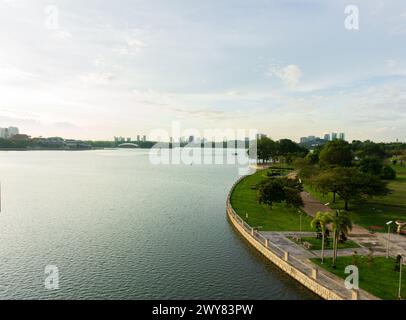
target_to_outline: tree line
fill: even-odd
[[[333,202],[336,202],[337,194],[344,202],[344,209],[349,211],[349,205],[351,201],[374,197],[387,195],[390,191],[387,187],[387,182],[396,178],[396,171],[390,166],[389,157],[396,159],[395,153],[399,156],[399,161],[403,161],[402,156],[404,151],[391,148],[386,148],[381,144],[376,144],[370,141],[364,142],[355,141],[352,143],[340,140],[336,140],[328,143],[321,148],[316,149],[306,155],[306,157],[297,161],[297,165],[300,167],[299,176],[313,186],[320,192],[324,194],[333,193]]]

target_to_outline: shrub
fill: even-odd
[[[396,179],[396,172],[391,166],[387,165],[385,165],[382,170],[381,178],[385,180],[392,180]]]

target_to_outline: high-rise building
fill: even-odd
[[[325,134],[324,136],[324,140],[329,141],[330,141],[330,134]]]
[[[6,135],[7,131],[6,133],[6,128],[0,128],[0,138],[6,139],[7,137]]]
[[[143,142],[146,142],[147,138],[145,134],[143,137]]]
[[[262,138],[267,138],[267,135],[266,134],[258,133],[256,136],[257,140],[264,139]]]
[[[332,141],[337,140],[338,136],[337,137],[337,133],[333,132],[331,135],[331,139]]]
[[[14,136],[19,134],[19,129],[16,127],[9,127],[7,128],[0,128],[0,138],[7,139],[8,139]]]
[[[340,141],[341,140],[345,140],[345,133],[340,133],[339,136]]]
[[[140,135],[137,135],[137,142],[140,142]]]
[[[8,136],[9,138],[14,136],[15,135],[19,134],[19,129],[16,127],[9,127],[8,130]]]

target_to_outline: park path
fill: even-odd
[[[358,243],[361,247],[372,251],[374,255],[379,255],[381,256],[386,255],[388,243],[388,233],[372,233],[364,227],[354,224],[349,237],[352,240]],[[302,192],[301,196],[304,203],[304,211],[313,218],[318,211],[329,212],[334,212],[331,208],[324,204],[307,192]],[[395,257],[399,254],[406,256],[406,238],[400,235],[392,233],[389,238],[389,256]],[[297,178],[297,171],[294,171],[288,174],[288,178]],[[406,264],[406,259],[404,259],[404,263]]]
[[[387,250],[388,238],[387,233],[372,233],[364,227],[358,225],[354,225],[348,238],[358,243],[362,247],[372,251],[374,255],[379,255],[381,256],[386,255]],[[322,203],[307,192],[302,192],[301,196],[304,203],[304,211],[310,216],[314,217],[318,211],[329,212],[334,212],[331,208]],[[389,249],[390,256],[394,257],[399,254],[406,256],[406,238],[396,234],[390,234]],[[350,253],[347,249],[345,253]]]

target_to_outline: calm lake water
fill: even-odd
[[[99,150],[78,152],[48,151],[24,152],[0,152],[0,178],[2,185],[2,210],[0,217],[0,299],[223,299],[315,299],[316,297],[280,271],[249,246],[233,229],[226,218],[225,203],[227,192],[238,176],[237,165],[201,165],[155,166],[149,163],[148,150]],[[44,286],[46,265],[56,265],[59,270],[59,290],[49,291]]]

